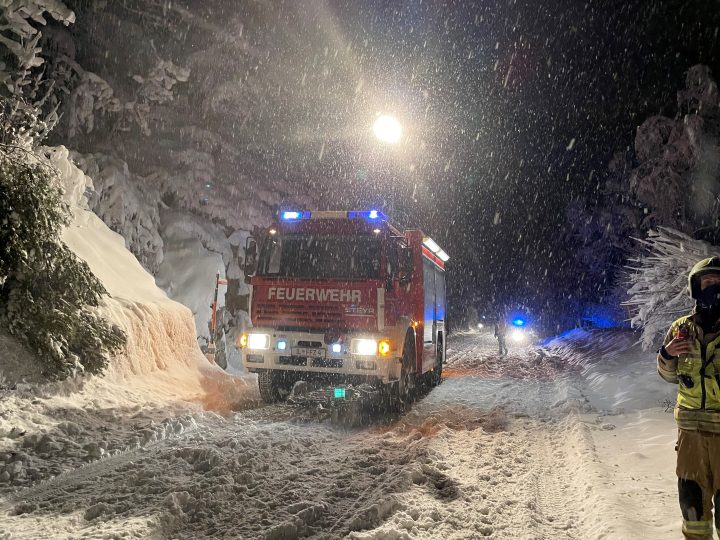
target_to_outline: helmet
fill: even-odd
[[[691,298],[698,299],[700,295],[700,276],[711,273],[715,273],[720,274],[720,257],[714,256],[702,260],[695,264],[691,270],[688,277],[688,286]]]

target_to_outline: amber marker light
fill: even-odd
[[[379,341],[378,346],[378,353],[382,356],[387,356],[389,353],[391,348],[390,345],[390,341],[386,339],[384,339]]]
[[[240,347],[244,349],[247,345],[248,336],[247,333],[243,333],[240,337],[238,341]]]

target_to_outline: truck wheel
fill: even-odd
[[[394,388],[394,395],[397,406],[409,404],[414,396],[416,384],[416,379],[417,375],[416,371],[415,344],[411,334],[408,334],[404,345],[400,377]]]
[[[271,370],[258,372],[258,385],[261,398],[267,403],[275,403],[284,400],[287,395],[287,392],[283,392],[284,387],[282,386],[280,378],[276,372]]]

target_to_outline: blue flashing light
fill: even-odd
[[[527,322],[523,319],[521,318],[517,318],[512,321],[512,324],[518,327],[521,327],[525,325],[526,323]]]
[[[338,399],[342,399],[346,397],[346,389],[341,387],[339,387],[333,389],[333,394],[334,398]]]
[[[279,214],[282,221],[295,221],[307,219],[311,219],[311,212],[308,211],[304,212],[291,210],[289,211],[283,211]]]
[[[376,221],[386,219],[386,217],[381,211],[377,210],[371,210],[367,211],[348,211],[348,218],[353,219],[360,219],[358,218],[366,219],[370,221]]]

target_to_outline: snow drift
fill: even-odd
[[[101,219],[88,209],[88,191],[93,187],[92,180],[73,164],[65,147],[61,146],[46,150],[50,163],[58,170],[67,203],[72,207],[73,221],[63,234],[63,239],[74,253],[86,262],[107,290],[109,295],[100,309],[101,315],[124,330],[128,336],[126,350],[112,359],[104,380],[106,384],[121,384],[127,389],[150,390],[155,398],[207,399],[207,392],[217,393],[220,387],[234,387],[233,379],[207,361],[197,345],[195,325],[191,311],[186,307],[170,299],[155,283],[153,278],[126,248],[124,237],[110,230]]]

